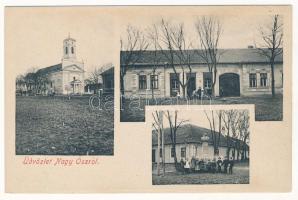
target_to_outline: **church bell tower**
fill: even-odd
[[[76,60],[76,40],[70,37],[70,35],[68,35],[68,38],[64,39],[63,42],[63,59]]]

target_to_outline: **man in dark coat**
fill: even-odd
[[[228,157],[225,157],[222,164],[223,164],[224,168],[224,173],[227,173],[227,170],[229,162],[227,158]]]
[[[202,91],[200,86],[197,91],[197,95],[200,100],[201,100],[201,93]]]
[[[217,161],[218,174],[219,173],[221,173],[221,167],[223,162],[222,161],[220,156]]]
[[[232,174],[233,172],[234,161],[232,157],[229,161],[229,174]]]

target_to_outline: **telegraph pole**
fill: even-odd
[[[164,140],[164,136],[163,121],[163,111],[160,111],[160,116],[161,120],[160,118],[161,124],[160,122],[161,128],[161,134],[162,138],[161,136],[162,142],[162,156],[163,172],[163,177],[165,174],[165,150],[164,146],[165,148]]]

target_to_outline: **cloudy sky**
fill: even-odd
[[[272,8],[264,9],[233,8],[223,7],[197,7],[193,6],[187,7],[154,7],[63,7],[7,8],[5,19],[5,41],[6,65],[14,68],[19,73],[23,73],[33,67],[40,68],[60,63],[62,56],[62,42],[69,34],[77,40],[77,59],[85,61],[85,70],[89,72],[98,66],[108,63],[112,63],[117,66],[119,62],[119,45],[120,35],[124,36],[127,23],[142,29],[145,29],[152,24],[159,22],[162,17],[175,23],[183,22],[189,37],[195,40],[196,34],[194,24],[196,19],[202,15],[215,15],[221,20],[223,27],[223,32],[220,43],[220,48],[245,48],[249,45],[252,45],[258,37],[258,29],[261,25],[269,23],[273,12]]]

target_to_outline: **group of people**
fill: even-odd
[[[189,98],[194,99],[200,99],[200,100],[204,98],[205,97],[210,98],[211,96],[211,89],[208,89],[208,88],[204,90],[204,89],[200,87],[196,90],[193,90],[191,95],[189,95]],[[176,92],[176,96],[179,100],[181,97],[181,95],[179,91]]]
[[[234,162],[233,158],[228,159],[228,157],[225,157],[222,161],[221,157],[218,157],[216,161],[215,157],[213,160],[209,159],[197,159],[194,157],[193,156],[191,160],[188,159],[187,158],[185,162],[182,158],[180,162],[180,167],[184,173],[189,173],[204,172],[221,173],[232,174],[233,172]]]

